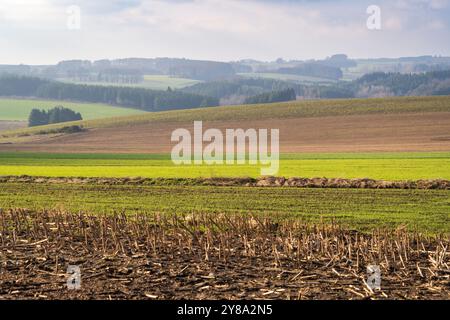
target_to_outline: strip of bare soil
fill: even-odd
[[[450,180],[437,179],[408,181],[397,181],[375,180],[366,178],[360,179],[324,178],[298,178],[294,177],[290,178],[279,177],[247,178],[144,178],[140,177],[128,178],[110,178],[60,177],[5,176],[0,176],[0,183],[28,183],[63,184],[88,184],[111,185],[194,185],[217,186],[235,186],[258,187],[289,187],[312,188],[355,188],[378,189],[433,189],[450,190]]]

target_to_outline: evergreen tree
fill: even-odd
[[[33,109],[32,110],[29,116],[28,122],[28,126],[31,127],[37,126],[44,125],[48,124],[48,114],[45,110]]]
[[[32,110],[29,116],[29,122],[28,120],[29,127],[58,123],[71,121],[75,121],[82,120],[81,114],[73,111],[73,110],[59,106],[48,111],[35,109]]]

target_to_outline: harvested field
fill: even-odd
[[[229,128],[269,128],[280,129],[280,152],[379,152],[450,151],[450,112],[431,112],[427,113],[384,114],[314,117],[261,120],[245,120],[235,121],[228,120],[204,122],[204,129],[215,128],[222,130]],[[6,145],[0,145],[0,151],[21,151],[71,153],[85,152],[122,153],[170,153],[174,144],[170,141],[172,131],[178,128],[186,128],[192,131],[193,122],[164,122],[127,124],[114,127],[93,127],[82,133],[58,136],[34,136],[17,143]],[[4,142],[18,140],[13,138],[3,138]]]
[[[427,237],[398,230],[394,232],[379,230],[368,235],[342,229],[335,225],[306,225],[290,220],[274,220],[270,218],[233,215],[191,215],[184,218],[175,215],[97,216],[44,211],[9,210],[0,212],[0,299],[11,299],[209,299],[450,299],[449,239],[445,237]],[[81,273],[81,289],[67,290],[68,265],[79,266]],[[367,284],[367,269],[368,265],[378,265],[381,271],[381,289],[377,290]]]

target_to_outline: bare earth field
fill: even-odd
[[[27,122],[25,121],[8,121],[0,120],[0,132],[2,131],[19,129],[27,127]]]
[[[423,113],[383,114],[340,116],[327,116],[323,117],[275,119],[270,120],[214,121],[203,122],[204,130],[208,128],[218,128],[222,130],[229,128],[269,128],[280,129],[280,152],[381,152],[446,151],[450,150],[450,112],[430,112]],[[62,152],[66,153],[77,152],[141,153],[169,153],[173,145],[170,140],[172,131],[178,128],[186,128],[192,131],[193,122],[156,122],[155,123],[121,126],[114,128],[93,128],[81,133],[68,135],[34,136],[23,139],[19,139],[13,144],[0,144],[0,151],[31,151]]]
[[[137,215],[91,216],[58,212],[29,212],[25,210],[0,211],[0,271],[0,299],[251,299],[449,299],[449,240],[445,238],[428,238],[398,230],[394,232],[378,231],[368,235],[342,229],[334,225],[305,225],[292,221],[277,222],[263,217],[242,217],[230,215],[194,215],[183,218],[177,216]],[[67,269],[69,265],[79,267],[81,277],[80,290],[69,290]],[[368,284],[367,266],[377,264],[380,268],[382,279],[379,290]]]

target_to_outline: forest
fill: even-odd
[[[0,76],[0,96],[19,97],[34,97],[48,99],[97,103],[102,103],[139,109],[147,111],[162,111],[167,110],[216,106],[220,103],[216,98],[193,94],[170,89],[163,91],[139,88],[112,86],[88,85],[64,83],[32,77],[9,75]]]

